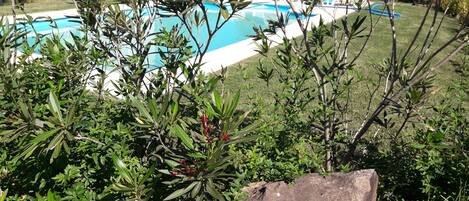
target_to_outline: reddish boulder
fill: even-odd
[[[361,170],[348,173],[333,173],[330,175],[325,177],[318,174],[310,174],[300,178],[289,184],[281,182],[264,183],[266,182],[253,183],[243,190],[248,193],[248,197],[247,201],[346,201],[375,201],[377,196],[378,176],[374,170]]]

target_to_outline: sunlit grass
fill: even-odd
[[[233,66],[228,69],[227,78],[225,85],[228,91],[234,91],[241,90],[242,98],[241,102],[242,107],[246,107],[255,100],[250,99],[256,97],[261,97],[267,102],[273,101],[272,92],[278,89],[278,83],[274,81],[268,87],[266,83],[257,77],[257,70],[258,62],[261,56],[254,56]],[[375,23],[379,19],[368,45],[363,54],[357,61],[357,70],[364,76],[373,79],[376,72],[373,70],[372,65],[379,64],[386,58],[390,58],[391,42],[391,29],[387,18],[374,16]],[[426,7],[420,6],[413,6],[409,4],[400,4],[395,8],[403,16],[396,21],[399,53],[402,54],[405,49],[412,39],[426,10]],[[443,90],[450,86],[452,82],[451,78],[456,75],[450,65],[446,65],[436,71],[435,91],[432,95],[431,99],[436,99],[440,98],[442,92],[437,91]],[[458,23],[456,19],[446,18],[442,26],[439,34],[433,46],[435,48],[447,41],[455,32],[458,27]],[[353,91],[352,97],[356,97],[353,104],[353,110],[362,111],[367,97],[363,95],[366,90],[366,86],[360,83],[356,85]],[[356,40],[352,45],[351,56],[358,48],[362,44],[363,40]],[[435,58],[435,61],[441,59],[451,51],[455,47],[450,47]],[[427,21],[431,21],[433,13],[432,13]],[[270,65],[270,62],[265,62],[264,65]],[[349,19],[353,19],[354,14],[352,14]],[[428,26],[422,32],[426,33]],[[270,56],[275,56],[272,50]]]
[[[34,0],[30,3],[26,3],[24,6],[24,11],[17,9],[15,12],[18,14],[23,14],[23,12],[30,13],[47,11],[60,10],[73,8],[75,7],[72,0]],[[10,15],[13,13],[11,7],[10,0],[5,0],[5,3],[1,4],[0,7],[0,15],[4,16],[6,15]]]

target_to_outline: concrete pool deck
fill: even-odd
[[[251,39],[247,39],[209,52],[207,52],[203,59],[204,64],[201,69],[201,72],[208,74],[216,72],[222,69],[222,68],[232,66],[248,58],[259,54],[255,51],[258,47],[257,42]],[[350,9],[346,10],[344,7],[319,6],[314,8],[313,13],[315,16],[311,17],[309,27],[318,25],[321,18],[325,23],[329,23],[336,19],[344,17],[345,15],[353,13],[356,10]],[[41,17],[49,17],[54,19],[77,15],[79,13],[74,9],[70,9],[66,10],[34,13],[28,15],[34,18]],[[286,26],[286,36],[289,38],[294,38],[299,36],[302,34],[297,22],[293,22]],[[105,88],[111,91],[115,89],[113,82],[117,81],[121,76],[119,72],[115,71],[110,71],[105,82]],[[276,46],[282,43],[283,35],[277,34],[268,36],[270,40],[275,41],[272,45],[272,47]],[[253,0],[253,3],[274,4],[274,1],[270,0]],[[154,71],[150,71],[146,76],[148,81]],[[278,5],[289,5],[284,1],[279,1]],[[10,22],[14,19],[11,15],[5,18]],[[297,1],[295,7],[302,6]],[[24,18],[24,15],[18,15],[17,18]],[[33,55],[35,57],[41,55]]]

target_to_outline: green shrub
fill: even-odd
[[[448,8],[448,14],[455,16],[458,16],[462,22],[469,23],[467,22],[469,19],[469,0],[442,0],[441,2],[441,6],[442,10],[446,10],[444,9]]]
[[[169,12],[141,12],[151,1],[127,0],[133,15],[127,15],[115,4],[108,5],[99,1],[87,0],[77,2],[83,23],[79,35],[71,34],[71,40],[64,41],[61,35],[53,33],[48,35],[38,34],[33,30],[26,30],[2,20],[0,27],[0,54],[4,56],[0,64],[0,186],[8,200],[194,200],[225,200],[235,196],[224,192],[234,188],[230,183],[236,180],[237,171],[229,152],[230,148],[255,138],[249,135],[254,128],[245,120],[249,112],[237,110],[240,93],[218,92],[214,89],[221,77],[206,77],[200,73],[202,59],[207,50],[201,45],[195,54],[200,60],[188,62],[193,55],[187,38],[180,32],[196,20],[196,26],[202,27],[208,23],[207,16],[202,14],[204,4],[200,1],[186,1],[176,4],[172,0],[157,2],[158,8]],[[166,13],[172,13],[187,23],[175,26],[170,30],[153,31],[154,18],[168,17]],[[219,15],[229,20],[249,4],[242,1],[231,1],[231,10],[223,6],[224,1],[219,1]],[[147,74],[153,67],[146,62],[151,55],[159,55],[164,65],[153,74]],[[220,23],[208,30],[210,37],[198,44],[209,45],[213,36],[224,24]],[[123,78],[110,83],[105,82],[110,71],[118,71]],[[26,37],[35,38],[34,42],[27,43]],[[32,60],[32,55],[38,53],[42,56]],[[29,17],[26,24],[31,24],[35,19]],[[112,92],[105,84],[114,86]],[[131,55],[122,52],[128,51],[135,53]],[[148,81],[143,77],[151,77]]]
[[[2,20],[0,28],[0,110],[0,199],[21,200],[232,200],[244,198],[240,190],[246,183],[256,181],[292,180],[307,173],[316,172],[327,174],[332,171],[347,171],[358,168],[376,168],[382,179],[380,199],[415,199],[464,198],[467,194],[467,173],[459,170],[467,167],[467,120],[465,106],[447,102],[441,103],[432,114],[417,113],[422,116],[412,129],[403,129],[421,107],[431,86],[431,61],[437,54],[430,54],[433,40],[425,40],[418,55],[407,54],[417,48],[411,44],[401,58],[394,50],[381,64],[374,65],[376,77],[388,84],[368,80],[356,71],[356,60],[361,55],[348,55],[349,42],[370,37],[365,26],[367,11],[328,26],[322,22],[310,32],[303,26],[303,39],[285,39],[278,49],[271,49],[266,32],[273,33],[286,27],[287,19],[282,15],[266,30],[255,29],[260,43],[259,53],[266,57],[258,64],[259,77],[269,86],[274,81],[280,83],[278,90],[271,90],[273,102],[252,102],[252,111],[238,109],[241,94],[224,89],[225,74],[206,76],[200,73],[207,47],[224,23],[217,23],[208,29],[209,38],[200,42],[193,32],[189,39],[181,34],[182,30],[193,31],[189,24],[206,30],[208,21],[202,1],[159,1],[127,0],[132,16],[121,10],[117,4],[91,0],[83,0],[78,2],[83,35],[72,35],[71,41],[64,42],[59,34],[43,35],[16,27]],[[369,105],[365,115],[357,115],[350,105],[352,90],[364,81],[371,86]],[[215,1],[219,8],[219,22],[230,20],[249,4],[243,1],[229,1],[231,10],[221,1]],[[186,23],[154,32],[152,25],[154,19],[168,17],[168,12]],[[159,55],[163,66],[149,74],[153,67],[147,61],[153,55]],[[116,71],[123,76],[111,83],[112,89],[105,87],[109,71]],[[141,12],[152,2],[165,12]],[[370,137],[372,132],[384,131],[386,139]],[[467,80],[461,82],[455,90],[468,90]],[[464,62],[457,65],[462,74],[469,73]],[[25,43],[26,36],[36,35],[34,43]],[[311,16],[311,9],[294,16]],[[465,32],[451,43],[467,36]],[[42,54],[38,59],[30,58],[37,53]],[[195,47],[190,47],[190,40],[195,40]],[[26,25],[36,19],[29,18]]]
[[[384,58],[382,63],[369,65],[375,70],[365,70],[367,75],[361,73],[368,63],[355,63],[362,55],[362,48],[366,49],[366,43],[373,33],[367,26],[372,17],[366,12],[355,13],[330,25],[321,23],[307,31],[310,27],[301,23],[304,16],[308,16],[312,10],[306,9],[291,17],[297,20],[295,24],[303,31],[300,37],[293,39],[284,37],[288,20],[286,16],[279,15],[277,19],[270,22],[270,27],[265,30],[254,29],[258,32],[255,38],[260,40],[258,52],[262,55],[257,68],[257,76],[270,90],[257,97],[251,98],[251,107],[258,109],[253,117],[267,124],[259,131],[260,137],[254,145],[242,147],[234,151],[240,161],[240,167],[246,174],[247,180],[290,181],[306,173],[317,172],[324,174],[334,171],[347,171],[364,168],[375,168],[380,176],[380,198],[384,200],[416,200],[437,199],[450,196],[455,197],[462,184],[455,181],[450,183],[453,188],[434,190],[425,190],[429,186],[444,186],[432,183],[433,178],[440,178],[440,171],[453,178],[464,177],[464,174],[453,177],[455,172],[461,173],[459,165],[448,163],[442,160],[441,150],[435,151],[429,142],[424,142],[420,132],[425,132],[421,125],[429,120],[421,121],[426,117],[446,118],[443,113],[427,114],[429,110],[427,103],[434,79],[431,69],[442,67],[431,61],[436,58],[425,52],[439,52],[432,50],[436,43],[428,37],[436,35],[428,24],[423,23],[416,31],[413,40],[400,43],[406,37],[397,37],[392,41],[388,58]],[[454,44],[461,48],[466,45],[467,29],[463,26],[460,31],[462,35],[455,34]],[[388,18],[385,25],[399,33],[397,23],[394,18]],[[283,39],[281,44],[275,48],[270,47],[279,40],[272,40],[266,32],[277,35]],[[416,142],[426,143],[423,149],[417,149]],[[439,16],[432,23],[445,22]],[[452,167],[440,168],[445,162]],[[466,146],[464,143],[455,146],[460,148]],[[388,4],[385,8],[392,10],[392,5]],[[458,134],[449,132],[450,137]],[[454,153],[462,157],[462,153]]]
[[[465,153],[469,147],[468,135],[469,131],[467,126],[469,122],[467,107],[467,87],[469,87],[466,77],[469,69],[468,60],[468,47],[453,61],[452,65],[459,76],[455,77],[451,87],[442,92],[445,100],[421,112],[422,121],[415,122],[414,126],[406,132],[402,139],[382,140],[370,140],[366,146],[366,151],[358,161],[359,167],[376,169],[380,176],[380,186],[379,190],[380,200],[466,200],[469,193],[467,186],[469,174],[461,169],[467,169],[469,162],[469,157]]]

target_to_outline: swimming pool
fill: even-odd
[[[253,27],[268,28],[268,20],[276,19],[276,9],[274,5],[258,4],[252,4],[245,9],[237,13],[237,15],[228,22],[215,34],[208,48],[208,51],[212,51],[248,39],[251,35],[255,34]],[[57,19],[53,19],[53,23],[46,21],[35,22],[30,25],[21,25],[27,30],[32,31],[34,29],[37,33],[49,35],[54,34],[59,34],[63,40],[71,42],[71,33],[77,35],[81,35],[79,28],[82,25],[78,22],[74,21],[70,18],[59,18]],[[157,18],[152,28],[154,32],[158,31],[164,28],[170,29],[175,25],[182,23],[177,17]],[[208,20],[210,24],[215,24],[218,16],[219,10],[218,6],[209,3],[205,3],[205,7],[207,8]],[[196,33],[196,38],[200,41],[206,41],[208,38],[206,27],[193,28],[193,33]],[[291,15],[289,6],[279,6],[279,12],[285,15]],[[158,56],[155,56],[147,59],[156,67],[160,64]],[[28,38],[28,42],[34,43],[35,39],[35,34],[31,33]],[[182,32],[184,36],[190,39],[188,31],[184,28]],[[193,47],[193,51],[196,51],[196,46],[193,40],[189,43]],[[49,25],[54,24],[54,29]]]

